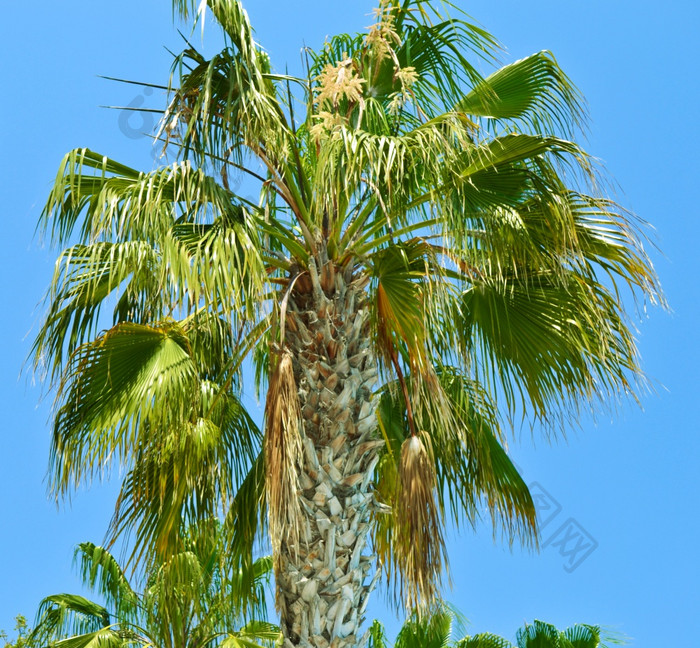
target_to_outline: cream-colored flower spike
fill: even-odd
[[[345,125],[345,120],[342,115],[341,115],[336,112],[331,112],[323,110],[316,116],[316,122],[310,129],[311,136],[316,140],[318,140],[329,133],[338,133],[341,128]]]
[[[410,89],[418,79],[419,77],[414,66],[408,66],[403,68],[397,69],[395,73],[396,78],[400,81],[404,89],[405,90]]]
[[[363,85],[367,81],[358,76],[355,71],[352,58],[347,58],[335,65],[327,64],[318,79],[319,83],[317,98],[319,106],[323,106],[324,102],[330,101],[335,109],[341,99],[345,98],[352,103],[361,103],[363,99]]]
[[[374,50],[375,55],[380,59],[386,56],[390,56],[395,59],[395,55],[393,49],[394,45],[401,45],[401,40],[398,34],[395,30],[395,18],[391,4],[388,0],[382,0],[377,8],[373,10],[377,20],[374,24],[369,27],[365,42],[368,47]]]

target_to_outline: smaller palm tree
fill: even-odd
[[[555,626],[538,620],[519,629],[516,634],[516,645],[504,638],[490,633],[482,633],[457,639],[452,638],[452,634],[459,634],[459,629],[464,620],[456,611],[442,604],[432,614],[420,617],[415,614],[407,620],[400,630],[393,644],[393,648],[607,648],[611,644],[622,643],[617,639],[604,633],[600,627],[586,624],[576,624],[560,632]],[[369,648],[389,648],[384,628],[376,619],[371,627]]]
[[[458,612],[443,602],[429,615],[419,615],[415,613],[405,621],[393,644],[393,648],[447,648],[455,645],[451,638],[453,634],[458,634],[465,620],[461,616]],[[370,629],[370,637],[368,648],[389,648],[384,627],[379,621],[375,620]]]
[[[15,617],[14,637],[10,637],[4,630],[0,629],[0,645],[4,648],[34,648],[31,638],[32,632],[28,625],[27,620],[22,614]]]
[[[58,594],[46,597],[40,605],[32,638],[36,647],[74,648],[261,648],[274,645],[280,635],[278,627],[263,620],[265,613],[264,589],[272,567],[271,557],[263,557],[254,562],[252,572],[248,574],[227,564],[213,529],[219,529],[217,524],[204,529],[190,530],[182,542],[182,549],[168,559],[148,564],[139,580],[143,587],[141,591],[131,583],[116,559],[106,548],[83,542],[77,547],[75,556],[85,585],[105,600],[105,606],[76,594]]]
[[[552,625],[535,619],[532,625],[527,624],[517,632],[516,637],[517,648],[607,648],[608,645],[626,643],[618,637],[604,631],[598,626],[583,624],[576,624],[571,626],[563,631],[559,631]],[[481,644],[477,642],[460,644],[457,648],[476,648],[480,646],[489,647],[488,643]],[[493,644],[494,648],[500,644]]]

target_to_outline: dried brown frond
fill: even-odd
[[[266,467],[266,482],[270,535],[274,556],[280,557],[280,545],[284,542],[293,556],[298,548],[301,513],[299,501],[298,461],[302,455],[301,439],[299,429],[301,418],[296,382],[294,377],[291,354],[285,351],[280,358],[270,380],[265,409],[265,429],[264,448]]]
[[[425,362],[421,364],[415,362],[411,369],[411,400],[413,404],[414,414],[417,421],[441,421],[443,426],[447,426],[453,429],[458,429],[458,424],[455,418],[452,405],[443,388],[432,364]]]
[[[402,446],[398,470],[399,487],[394,511],[395,523],[395,546],[397,567],[402,577],[402,595],[407,609],[428,609],[438,596],[441,582],[442,569],[447,563],[446,549],[442,529],[442,515],[436,500],[436,481],[431,442],[427,433],[422,432],[405,440]]]

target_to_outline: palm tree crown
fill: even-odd
[[[191,529],[183,541],[182,549],[163,562],[151,562],[142,573],[140,592],[108,549],[89,543],[81,543],[76,550],[76,557],[85,585],[105,600],[104,605],[75,594],[57,594],[46,597],[40,604],[35,628],[31,635],[32,645],[60,648],[184,648],[258,648],[273,646],[279,637],[279,628],[263,620],[251,620],[251,616],[265,619],[264,587],[271,568],[271,560],[266,557],[257,560],[250,575],[231,570],[221,551],[215,532],[218,525],[204,524],[197,530]]]
[[[474,523],[482,501],[510,537],[535,542],[535,511],[526,486],[504,450],[503,422],[523,416],[556,432],[594,404],[636,391],[641,376],[635,346],[622,306],[626,290],[654,301],[660,292],[633,218],[596,192],[593,160],[572,140],[585,119],[580,97],[549,52],[540,52],[482,77],[467,55],[491,62],[497,47],[493,38],[458,12],[452,18],[430,0],[382,0],[367,34],[334,36],[318,51],[307,50],[307,71],[301,78],[275,73],[238,0],[209,0],[208,6],[227,40],[223,51],[208,59],[189,45],[174,61],[169,100],[158,136],[175,160],[151,172],[140,172],[87,149],[74,150],[64,158],[40,225],[61,252],[47,300],[48,311],[33,348],[59,390],[51,459],[51,486],[58,495],[118,464],[127,468],[111,531],[133,533],[135,558],[147,551],[173,552],[184,526],[199,518],[224,515],[232,556],[249,565],[252,543],[267,518],[276,566],[277,602],[287,645],[354,646],[370,592],[383,572],[394,585],[397,599],[411,607],[435,600],[446,560],[441,531],[443,516]],[[243,365],[252,360],[258,385],[267,388],[263,435],[240,403]],[[231,179],[237,173],[259,183],[257,204],[236,194]],[[186,17],[202,4],[179,0],[174,5]]]

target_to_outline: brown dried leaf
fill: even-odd
[[[431,440],[427,433],[409,437],[402,445],[398,471],[399,486],[394,510],[395,520],[395,540],[396,562],[402,577],[402,594],[407,608],[426,608],[434,602],[438,595],[441,583],[441,572],[447,561],[445,544],[442,532],[443,520],[436,498],[436,479],[433,465]]]
[[[300,433],[301,417],[296,382],[294,378],[291,354],[283,353],[270,379],[265,409],[265,417],[266,423],[264,445],[266,468],[266,483],[269,512],[269,527],[274,556],[280,556],[279,550],[283,539],[292,554],[296,554],[299,544],[299,527],[302,515],[299,503],[299,494],[300,488],[298,464],[302,457],[302,447]]]

